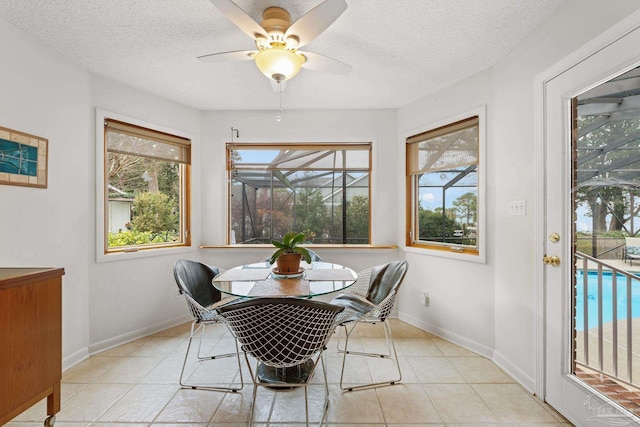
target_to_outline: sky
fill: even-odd
[[[437,208],[442,208],[442,191],[437,188],[431,188],[427,189],[421,189],[420,194],[420,205],[425,209],[433,211]],[[464,187],[462,188],[458,188],[454,187],[447,190],[446,204],[445,208],[449,208],[453,207],[453,201],[464,194],[473,190],[473,189]]]

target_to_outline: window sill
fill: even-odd
[[[483,253],[474,254],[455,252],[412,246],[405,246],[401,249],[406,253],[417,254],[445,258],[475,263],[484,264],[487,262]]]
[[[181,245],[179,246],[172,246],[134,251],[128,251],[114,252],[99,254],[96,260],[97,263],[117,261],[129,260],[152,257],[179,254],[188,252],[192,252],[196,249],[192,246]]]
[[[441,245],[433,244],[417,243],[406,246],[408,247],[433,251],[440,251],[468,255],[472,255],[479,256],[479,250],[476,248],[465,246],[452,244],[450,245],[445,244]]]
[[[373,249],[398,249],[398,245],[390,245],[346,244],[311,244],[307,245],[301,245],[313,249],[364,249],[368,250]],[[242,249],[244,250],[252,248],[260,249],[269,248],[273,248],[273,245],[269,244],[236,244],[234,245],[201,245],[200,249]]]

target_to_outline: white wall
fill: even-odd
[[[89,269],[94,206],[91,202],[93,170],[90,160],[92,151],[91,114],[89,107],[90,93],[90,79],[88,73],[61,59],[41,44],[5,22],[0,27],[0,56],[3,64],[0,69],[0,126],[40,136],[49,140],[48,189],[0,185],[0,267],[64,267],[63,288],[63,353],[67,355],[80,351],[85,347],[88,339],[88,325]]]
[[[194,198],[192,204],[193,214],[194,247],[187,252],[165,251],[166,255],[100,263],[96,263],[96,225],[95,110],[99,108],[191,135],[194,159],[200,159],[200,111],[196,110],[93,76],[63,59],[42,44],[4,22],[0,27],[0,54],[4,65],[0,70],[0,125],[49,139],[49,180],[47,190],[0,185],[0,266],[50,266],[66,268],[63,280],[63,365],[67,367],[93,352],[187,319],[184,301],[175,297],[175,284],[172,273],[173,262],[181,256],[196,257],[200,240],[200,163],[196,162],[192,170]]]
[[[480,174],[485,173],[487,190],[485,197],[487,223],[485,233],[486,263],[480,263],[442,257],[441,252],[409,249],[406,256],[410,266],[399,299],[399,318],[454,341],[488,357],[492,356],[494,344],[494,228],[494,191],[496,176],[493,165],[494,151],[492,124],[492,98],[493,76],[490,69],[438,93],[415,102],[399,109],[398,120],[398,135],[399,153],[404,156],[404,142],[407,137],[429,129],[429,125],[438,124],[486,105],[487,127],[487,141],[479,141],[486,146],[486,158],[481,159]],[[428,307],[420,305],[419,296],[424,290],[429,293],[430,303]],[[398,240],[403,243],[406,229],[402,220]],[[397,195],[398,206],[404,206],[404,191]]]
[[[91,85],[91,124],[95,121],[94,109],[101,110],[190,137],[192,144],[192,248],[185,250],[169,250],[153,251],[153,257],[142,254],[128,254],[114,261],[96,262],[94,229],[91,234],[92,252],[90,259],[90,273],[91,291],[89,301],[89,351],[92,353],[188,319],[184,300],[175,296],[176,285],[172,273],[173,264],[180,257],[197,258],[200,243],[201,145],[200,136],[201,116],[200,111],[145,93],[94,75]],[[95,212],[95,198],[91,198]],[[92,194],[98,192],[93,185]],[[95,150],[91,155],[95,160]]]
[[[535,207],[536,192],[541,188],[541,182],[536,182],[535,135],[542,130],[534,128],[536,113],[534,98],[534,82],[536,77],[599,34],[640,7],[637,1],[604,2],[591,0],[587,1],[569,1],[548,21],[495,68],[495,120],[494,124],[495,146],[495,168],[503,178],[495,181],[495,220],[496,224],[495,243],[496,334],[495,359],[503,365],[519,369],[527,378],[530,387],[534,384],[536,356],[535,336],[535,294],[534,269],[541,262],[534,251],[536,240],[546,238],[535,234],[536,218],[544,213]],[[527,200],[529,212],[526,217],[513,217],[508,214],[509,200]],[[508,177],[520,177],[515,180]]]
[[[408,277],[419,275],[425,280],[421,286],[405,289],[400,301],[400,316],[480,352],[492,358],[531,391],[535,390],[536,372],[536,352],[535,329],[536,316],[534,270],[539,260],[534,252],[536,239],[545,237],[535,235],[536,219],[543,214],[535,205],[537,191],[541,188],[536,179],[535,115],[542,113],[535,110],[534,83],[536,77],[593,38],[640,7],[637,1],[602,2],[594,0],[574,1],[570,0],[560,8],[556,14],[492,69],[404,107],[399,110],[399,140],[411,129],[475,107],[480,103],[486,103],[489,130],[487,143],[488,191],[488,257],[486,266],[442,259],[414,252],[406,254],[411,266]],[[509,216],[508,207],[511,200],[526,200],[527,216]],[[426,309],[416,304],[415,296],[422,287],[430,291],[431,307]]]

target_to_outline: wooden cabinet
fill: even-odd
[[[47,398],[47,419],[44,425],[51,425],[55,420],[54,416],[60,409],[60,385],[62,373],[61,339],[62,333],[61,322],[62,278],[64,268],[0,268],[0,425],[6,423],[42,399]]]

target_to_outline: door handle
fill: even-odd
[[[556,256],[549,256],[545,255],[543,258],[543,263],[546,265],[550,265],[554,267],[558,267],[560,264],[560,258]]]

